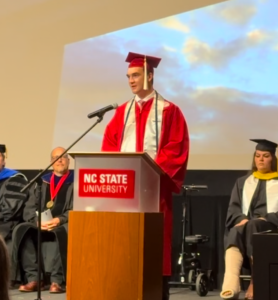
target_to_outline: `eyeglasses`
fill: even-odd
[[[63,156],[58,159],[66,159],[68,158],[68,157],[67,153],[66,155],[65,153]],[[59,158],[58,157],[60,156],[55,156],[50,158],[52,159],[50,160],[55,160]]]

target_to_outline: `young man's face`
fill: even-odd
[[[129,68],[127,73],[127,77],[129,81],[129,85],[131,89],[133,94],[139,94],[142,90],[143,92],[144,82],[144,69],[140,67],[131,67],[133,68]],[[148,84],[152,79],[154,74],[150,73],[148,75]]]

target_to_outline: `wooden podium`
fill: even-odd
[[[159,212],[159,201],[160,177],[163,172],[147,153],[74,153],[70,154],[75,159],[74,192],[74,207],[69,216],[67,272],[67,300],[162,300],[163,236],[163,214]]]

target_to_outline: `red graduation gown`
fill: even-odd
[[[172,234],[172,192],[179,193],[184,179],[187,165],[189,150],[189,138],[187,126],[184,116],[178,107],[171,102],[165,101],[169,106],[165,105],[163,112],[163,120],[158,154],[155,160],[160,167],[164,170],[167,175],[161,177],[160,198],[160,211],[164,213],[164,250],[163,275],[167,276],[171,275],[171,256]],[[121,148],[121,138],[124,127],[124,116],[127,103],[118,107],[114,116],[106,128],[104,135],[102,146],[102,151],[109,152],[118,152]],[[136,103],[136,152],[143,152],[143,146],[145,129],[148,116],[153,102],[153,98],[143,103],[142,109]]]

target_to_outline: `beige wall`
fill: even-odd
[[[99,1],[79,0],[50,0],[48,1],[39,1],[31,6],[21,7],[18,12],[3,10],[0,14],[0,87],[1,115],[0,122],[1,128],[0,143],[5,143],[8,148],[8,167],[22,169],[32,169],[43,168],[48,161],[52,143],[62,64],[64,45],[76,41],[150,21],[223,1],[219,0],[197,0],[193,1],[183,0],[162,1],[154,0],[142,0],[135,6],[134,2],[125,0],[120,1],[108,0]],[[20,0],[21,4],[26,0]]]

